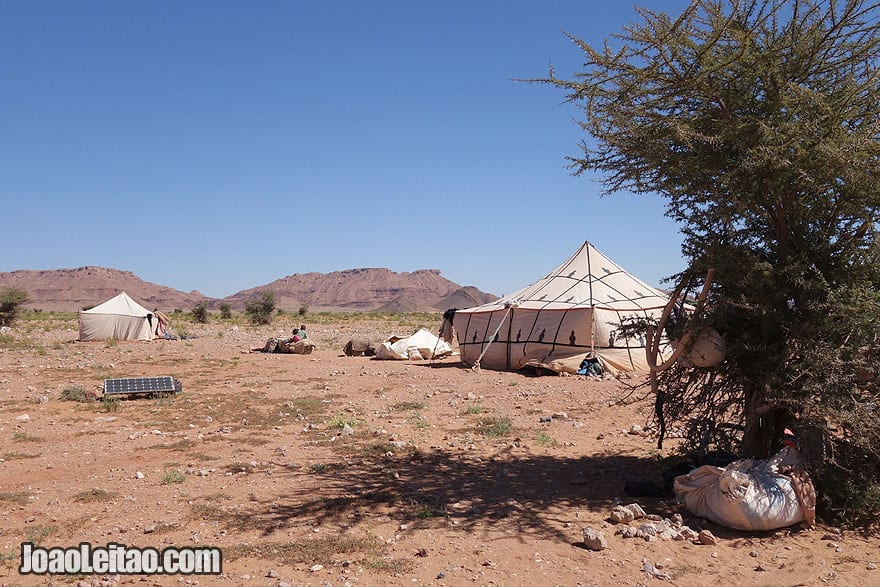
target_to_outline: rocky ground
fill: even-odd
[[[225,324],[185,325],[186,339],[131,343],[79,343],[75,320],[27,320],[0,336],[0,585],[76,584],[201,585],[632,585],[658,584],[869,585],[880,581],[880,552],[876,539],[819,525],[816,529],[751,533],[729,530],[692,516],[671,498],[626,497],[626,480],[657,479],[670,462],[668,448],[659,451],[648,427],[650,405],[620,403],[635,382],[467,370],[453,356],[439,361],[384,361],[341,355],[348,338],[410,334],[418,320],[341,317],[308,324],[318,348],[311,356],[253,353],[270,336],[290,330],[283,320],[270,327]],[[25,576],[18,573],[21,542],[52,546],[124,544],[139,547],[214,546],[223,550],[223,568],[220,576]],[[182,381],[183,392],[172,397],[93,401],[106,378],[170,375]],[[690,528],[690,533],[634,532],[649,522],[659,528]],[[620,506],[637,502],[645,516],[630,522]],[[439,322],[423,324],[436,333]]]

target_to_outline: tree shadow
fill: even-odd
[[[416,528],[441,522],[466,530],[510,530],[514,535],[537,534],[566,539],[562,524],[571,519],[571,509],[609,510],[619,502],[630,503],[636,500],[624,494],[625,481],[651,469],[656,461],[623,455],[604,456],[599,458],[516,454],[507,449],[491,457],[477,457],[465,452],[436,451],[426,454],[414,452],[404,457],[383,456],[299,473],[285,499],[265,503],[253,519],[266,534],[306,523],[349,525],[365,516],[381,515]],[[637,500],[656,513],[672,512],[663,499],[642,497]],[[303,479],[302,474],[318,478]]]

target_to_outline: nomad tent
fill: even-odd
[[[520,290],[496,301],[469,309],[456,310],[452,319],[459,344],[462,362],[491,369],[514,370],[529,366],[545,368],[553,371],[575,373],[587,356],[597,358],[605,370],[611,372],[648,372],[644,337],[624,338],[617,329],[626,318],[659,318],[669,298],[667,294],[642,282],[601,253],[587,241],[570,258],[543,278]],[[661,357],[668,354],[665,340],[660,349]]]
[[[84,310],[79,313],[80,341],[116,339],[117,340],[151,340],[155,337],[164,335],[166,320],[158,313],[148,311],[126,294],[122,292],[116,296],[88,310]]]

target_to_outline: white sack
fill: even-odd
[[[801,480],[779,472],[789,466],[797,466],[800,460],[796,450],[786,447],[771,459],[763,460],[740,460],[722,468],[706,465],[674,479],[674,489],[677,498],[682,501],[691,513],[727,527],[742,530],[763,531],[786,527],[805,521],[812,523],[815,513],[803,505],[797,485]]]

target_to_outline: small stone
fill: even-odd
[[[608,544],[605,536],[603,532],[594,530],[593,528],[588,527],[583,530],[584,545],[588,549],[594,551],[600,551],[608,548]]]
[[[633,503],[626,506],[633,514],[636,520],[637,519],[647,516],[642,507],[637,503]],[[658,516],[656,516],[656,521],[662,519]]]
[[[708,530],[701,530],[698,535],[697,540],[700,544],[707,545],[717,545],[718,541],[716,537]]]
[[[866,566],[866,570],[876,570],[877,568],[877,566],[873,563],[868,563]]]
[[[15,420],[19,422],[26,422],[30,421],[31,417],[27,414],[23,414],[16,417]]]
[[[316,564],[312,566],[311,566],[309,570],[314,573],[320,571],[325,567],[321,564]]]
[[[343,427],[340,434],[344,436],[353,435],[355,431],[354,430],[350,425],[346,423]]]
[[[278,574],[275,570],[269,570],[266,576],[269,578],[278,578],[279,575]]]
[[[619,506],[615,506],[610,515],[610,520],[614,523],[619,523],[628,524],[635,520],[635,515],[628,507],[620,505]]]
[[[144,527],[143,532],[145,534],[149,534],[154,532],[158,529],[156,525],[149,525],[151,526]]]
[[[749,556],[754,557],[752,558],[758,557],[759,553],[757,551],[753,550],[749,552]]]
[[[139,471],[137,471],[134,476],[135,479],[143,479],[145,478],[145,474],[143,472]]]

